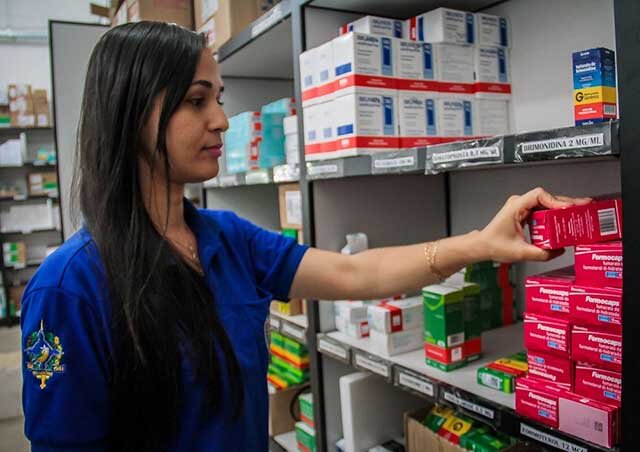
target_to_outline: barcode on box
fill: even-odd
[[[603,430],[603,424],[604,423],[595,421],[594,423],[594,427],[595,431],[602,432]]]
[[[618,227],[616,217],[616,210],[613,208],[598,210],[598,217],[600,228],[600,234],[603,236],[610,235],[614,235],[618,233]]]
[[[605,104],[604,107],[604,114],[607,115],[615,115],[616,113],[616,106],[614,105]]]
[[[459,333],[452,335],[448,336],[447,341],[447,345],[450,347],[456,346],[462,344],[464,341],[464,333]]]
[[[482,374],[481,377],[483,384],[494,389],[499,390],[501,389],[501,380],[497,377],[492,375],[486,374]]]

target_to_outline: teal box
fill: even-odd
[[[251,111],[238,114],[229,118],[229,128],[225,134],[224,139],[224,149],[226,161],[226,171],[231,174],[248,171],[251,167],[251,155],[257,153],[260,136],[260,113]]]
[[[285,142],[285,138],[283,126],[283,120],[286,114],[280,113],[263,113],[261,118],[262,122],[262,138],[259,144],[258,151],[258,166],[261,168],[269,168],[286,163]]]
[[[281,113],[287,116],[296,115],[295,102],[294,98],[285,98],[279,99],[263,106],[261,110],[261,114],[270,113]]]

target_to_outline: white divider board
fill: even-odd
[[[354,372],[353,367],[326,356],[321,355],[323,387],[324,389],[324,398],[323,405],[325,412],[325,425],[327,450],[335,450],[335,445],[338,440],[343,437],[342,424],[341,406],[338,382],[340,378]]]
[[[60,201],[62,209],[62,225],[65,239],[71,236],[79,226],[71,221],[70,190],[74,164],[77,125],[79,119],[87,65],[93,48],[103,33],[107,31],[110,27],[94,24],[52,22],[51,27],[51,60],[53,79],[53,98],[55,115],[54,121],[57,140],[57,160],[59,171],[59,181]]]
[[[394,387],[380,377],[364,372],[360,372],[342,377],[339,381],[343,432],[345,441],[345,452],[361,452],[393,438],[403,436],[403,413],[425,406],[424,401]]]

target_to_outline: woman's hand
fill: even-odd
[[[489,224],[479,233],[479,238],[482,243],[482,247],[486,250],[487,260],[509,263],[526,260],[535,261],[547,261],[563,254],[565,250],[544,250],[528,243],[524,233],[524,226],[533,209],[542,207],[551,209],[567,207],[573,205],[582,205],[591,202],[591,198],[570,198],[562,196],[555,196],[540,188],[536,188],[521,196],[511,196]]]

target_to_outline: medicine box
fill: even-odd
[[[316,452],[316,445],[315,430],[303,422],[298,422],[295,424],[296,440],[299,451],[300,450],[311,452]]]
[[[436,9],[412,18],[408,20],[409,39],[417,41],[422,41],[434,43],[444,42],[448,43],[473,45],[476,43],[475,34],[475,18],[473,13],[445,8],[438,8]]]
[[[435,59],[435,63],[436,79],[439,83],[439,91],[453,95],[474,94],[474,48],[470,46],[443,43],[441,44],[433,44]]]
[[[260,116],[260,112],[249,111],[233,116],[229,118],[229,129],[225,132],[226,166],[227,173],[231,174],[235,173],[248,171],[253,165],[257,165],[258,147],[262,133],[262,125]]]
[[[571,318],[574,322],[581,325],[590,325],[602,328],[616,332],[621,332],[622,328],[622,288],[580,285],[573,285],[570,295]]]
[[[393,356],[398,354],[420,349],[424,343],[422,329],[417,329],[405,330],[387,334],[371,329],[370,332],[370,343],[374,352],[387,356]]]
[[[516,385],[516,412],[521,415],[529,418],[551,427],[558,428],[559,422],[559,397],[567,391],[550,383],[547,383],[527,377],[517,378]]]
[[[332,151],[335,151],[335,137],[334,133],[335,129],[335,101],[330,101],[303,108],[305,138],[305,152],[306,160],[317,160],[325,158],[331,158]]]
[[[299,398],[300,415],[301,421],[307,424],[310,428],[315,428],[314,421],[313,396],[313,394],[309,392],[309,393],[302,394]]]
[[[585,205],[575,205],[570,207],[535,211],[531,216],[529,223],[531,238],[534,245],[544,249],[555,249],[582,244],[587,244],[622,239],[622,202],[621,198],[597,200]]]
[[[601,243],[585,245],[577,245],[575,248],[575,267],[576,281],[580,284],[584,284],[592,286],[622,287],[623,277],[623,265],[622,244],[621,240]]]
[[[368,307],[367,316],[369,323],[370,330],[387,334],[410,330],[418,328],[422,330],[423,324],[423,301],[421,297],[414,297],[410,298],[397,300],[392,300]]]
[[[280,113],[286,116],[296,115],[296,110],[295,99],[291,97],[282,98],[264,105],[262,106],[261,111],[262,114],[267,113]]]
[[[616,77],[615,52],[605,48],[594,48],[572,53],[573,73],[573,85],[574,89],[581,89],[601,86],[616,87]]]
[[[573,389],[573,362],[568,358],[556,356],[548,353],[540,352],[533,350],[528,350],[527,359],[529,377],[547,381],[553,383],[557,384],[568,390]]]
[[[480,13],[475,13],[476,35],[476,41],[479,46],[510,47],[510,30],[509,23],[506,18],[488,14]]]
[[[570,305],[569,296],[571,291],[571,287],[574,282],[573,267],[567,267],[538,275],[526,277],[525,283],[526,310],[529,312],[561,317],[568,318],[570,311]]]
[[[509,54],[507,49],[497,47],[479,46],[474,49],[474,90],[477,95],[490,98],[509,98],[511,94],[511,82],[509,70]]]
[[[425,360],[426,364],[445,372],[452,371],[465,366],[467,362],[464,355],[464,344],[451,347],[441,347],[425,341]]]
[[[400,148],[410,148],[435,144],[440,142],[436,113],[437,97],[437,93],[420,92],[399,91],[398,98],[398,108],[399,112],[398,116],[400,143]]]
[[[283,125],[284,113],[272,113],[263,111],[261,114],[261,124],[262,130],[261,139],[258,145],[258,154],[257,159],[252,156],[250,160],[252,169],[256,168],[270,168],[286,163],[285,148],[285,137],[283,129]]]
[[[476,94],[474,100],[474,116],[473,120],[474,130],[474,134],[478,136],[489,136],[506,135],[511,132],[510,113],[510,108],[509,101],[500,98],[492,99],[481,97]]]
[[[397,79],[397,89],[402,90],[436,92],[440,89],[439,84],[437,81],[435,45],[428,43],[411,41],[411,40],[398,39],[394,41],[395,45],[394,60],[395,68],[395,76]]]
[[[585,125],[599,123],[617,118],[617,109],[616,88],[604,86],[585,88],[574,90],[574,117],[576,125]]]
[[[616,371],[621,371],[622,367],[622,334],[601,329],[589,326],[574,326],[572,330],[572,335],[571,339],[572,347],[572,357],[575,361],[587,363],[600,367]]]
[[[351,32],[336,38],[332,41],[333,55],[334,95],[336,97],[354,93],[356,87],[368,89],[376,93],[393,94],[397,86],[394,71],[394,47],[393,38]]]
[[[356,32],[374,35],[398,38],[403,38],[405,34],[405,28],[404,21],[397,19],[373,16],[365,16],[342,26],[339,31],[341,35],[351,32]]]
[[[606,403],[619,407],[621,406],[622,374],[619,372],[595,367],[587,364],[577,363],[575,367],[575,380],[574,387],[575,393]]]
[[[524,318],[524,341],[525,347],[529,350],[535,350],[564,358],[569,358],[571,354],[571,333],[570,322],[563,319],[531,313],[525,313]]]
[[[303,107],[329,101],[333,98],[333,94],[334,88],[333,83],[334,79],[333,56],[333,40],[301,53],[299,59],[301,82],[301,94]]]
[[[567,392],[559,397],[559,430],[607,448],[612,447],[619,442],[620,420],[620,412],[619,408],[582,396]]]
[[[447,142],[456,141],[462,138],[471,138],[475,135],[473,119],[473,96],[466,98],[442,97],[437,99],[436,108],[436,121],[438,125],[441,142]]]
[[[462,346],[465,339],[464,304],[464,291],[458,288],[449,287],[442,285],[432,285],[423,288],[424,312],[424,324],[425,340],[428,344],[432,344],[441,347],[451,347]]]

